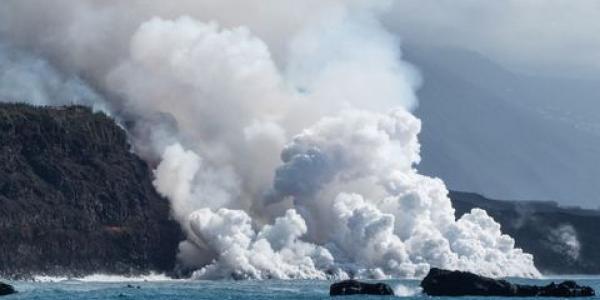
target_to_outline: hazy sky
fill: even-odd
[[[396,0],[385,17],[385,24],[404,39],[416,43],[463,48],[479,52],[513,69],[555,75],[597,77],[600,73],[600,0],[496,0],[492,1],[472,0]],[[270,42],[277,60],[279,55],[277,39],[294,30],[302,15],[312,15],[289,8],[289,3],[280,1],[249,2],[223,1],[199,1],[179,0],[177,4],[151,1],[112,2],[90,1],[86,2],[60,1],[47,2],[41,1],[4,1],[3,6],[10,9],[0,10],[0,33],[7,30],[19,35],[20,40],[47,38],[54,34],[43,29],[59,27],[62,31],[71,20],[79,19],[81,28],[66,28],[66,35],[59,38],[68,40],[75,34],[89,27],[95,30],[84,35],[77,34],[77,39],[104,39],[115,36],[114,31],[118,29],[124,37],[131,35],[131,24],[148,18],[158,11],[171,16],[186,14],[203,19],[215,19],[227,26],[236,25],[240,20],[253,24],[252,28],[256,34]],[[313,9],[330,4],[331,1],[306,1],[306,9]],[[103,18],[114,18],[113,29],[97,26]],[[267,15],[278,22],[276,26],[262,22]],[[259,15],[264,17],[247,22],[250,15]],[[230,12],[225,15],[213,13],[215,9]],[[32,16],[28,12],[35,12],[35,22],[27,22]],[[129,9],[121,6],[136,7],[135,11],[123,12]],[[84,53],[101,50],[85,48]],[[352,0],[357,2],[374,0]],[[116,11],[108,8],[116,6]],[[126,39],[112,41],[122,42]],[[44,14],[36,13],[44,10]],[[72,49],[76,52],[82,49]]]
[[[33,74],[41,80],[20,80],[28,85],[45,87],[53,95],[64,85],[71,87],[66,91],[79,91],[79,83],[88,82],[101,92],[116,92],[111,85],[124,81],[114,79],[115,70],[132,57],[131,39],[143,23],[158,15],[170,21],[184,14],[201,22],[216,21],[224,28],[248,27],[249,36],[256,37],[269,47],[259,51],[269,66],[271,75],[281,71],[290,76],[295,66],[308,65],[317,69],[323,65],[318,55],[311,54],[305,59],[298,59],[299,64],[291,64],[287,60],[310,48],[288,41],[307,27],[310,34],[324,34],[335,29],[335,21],[349,8],[358,17],[372,11],[392,33],[382,39],[392,58],[396,57],[397,38],[418,46],[414,49],[453,47],[478,53],[509,69],[546,76],[559,77],[564,76],[600,79],[600,0],[390,0],[391,8],[385,5],[389,1],[375,0],[196,0],[161,1],[157,0],[107,1],[35,0],[5,0],[0,7],[0,51],[3,42],[15,49],[24,49],[34,54],[21,56],[19,62],[28,62],[37,68],[21,68],[21,72],[10,72],[13,78]],[[502,94],[512,101],[528,104],[534,110],[553,108],[551,118],[569,121],[566,126],[586,126],[594,129],[599,128],[600,101],[596,101],[595,82],[580,85],[583,80],[569,81],[559,78],[560,88],[544,91],[540,87],[557,85],[540,80],[535,87],[526,89],[528,93],[512,97]],[[327,57],[336,57],[346,50],[362,60],[370,54],[356,40],[338,50],[336,37],[326,36],[321,42],[334,51],[324,51]],[[473,68],[477,72],[477,67],[485,60],[459,62],[457,57],[439,55],[439,62],[448,62],[454,74]],[[366,25],[361,23],[342,33],[348,36],[358,36],[369,42],[379,41]],[[490,79],[479,83],[494,87],[494,93],[511,87],[505,76],[495,81]],[[4,79],[13,99],[35,89],[22,88]],[[194,100],[186,90],[174,88],[173,95]],[[423,80],[425,87],[437,82],[435,77],[424,73]],[[145,101],[151,97],[161,95],[146,88],[147,95],[137,97]],[[360,80],[374,80],[368,86],[382,83],[374,75]],[[316,78],[309,72],[297,80],[301,82]],[[55,84],[47,84],[49,76],[44,74],[57,74]],[[197,79],[206,73],[199,69],[197,74],[187,76]],[[303,112],[298,123],[306,122],[308,112]],[[369,58],[380,59],[382,54],[374,51]],[[303,126],[295,125],[287,132],[297,132]],[[140,77],[140,86],[148,79],[147,73]],[[49,63],[35,64],[38,56]],[[14,59],[5,60],[7,66],[14,66]],[[411,68],[411,81],[418,81]],[[391,66],[395,59],[389,59],[384,65]],[[418,69],[426,64],[414,61]],[[477,100],[485,100],[484,96],[477,94]],[[584,142],[572,143],[583,148]],[[214,60],[196,62],[201,65]],[[338,84],[331,89],[339,91]],[[530,147],[526,142],[520,147]],[[364,75],[362,68],[357,74]],[[246,97],[252,93],[242,93]]]
[[[565,74],[575,76],[597,77],[600,72],[600,1],[594,0],[512,0],[492,1],[470,0],[396,0],[393,10],[387,15],[386,23],[406,40],[426,44],[457,47],[477,51],[511,68],[528,72],[537,72],[553,75]]]

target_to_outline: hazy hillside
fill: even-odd
[[[407,59],[419,67],[425,76],[424,85],[419,92],[420,106],[416,112],[423,120],[423,130],[421,136],[423,161],[419,167],[424,173],[442,177],[452,189],[475,191],[493,197],[507,199],[552,199],[566,205],[579,205],[596,208],[600,203],[595,186],[600,174],[600,141],[599,120],[600,104],[592,101],[600,96],[600,85],[578,80],[534,77],[509,72],[477,54],[458,50],[425,48],[405,46]]]

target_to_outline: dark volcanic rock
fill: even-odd
[[[10,285],[0,282],[0,296],[3,296],[12,294],[16,293],[16,290]]]
[[[346,280],[339,282],[335,283],[330,286],[330,296],[335,296],[354,295],[358,294],[379,295],[394,295],[394,292],[392,288],[386,284],[382,283],[377,283],[373,284],[369,283],[365,283],[354,280]]]
[[[493,200],[474,193],[456,192],[451,191],[449,195],[456,210],[456,217],[460,217],[474,208],[481,208],[486,210],[488,214],[501,224],[503,233],[507,234],[515,239],[516,246],[533,255],[536,267],[544,274],[600,274],[600,235],[598,235],[598,224],[600,224],[600,210],[583,209],[574,207],[561,207],[553,202],[531,201],[515,201]],[[578,241],[577,248],[565,242],[562,238],[566,233]]]
[[[153,188],[151,171],[145,162],[132,153],[125,132],[105,115],[80,106],[53,108],[34,107],[20,104],[0,104],[0,276],[27,276],[34,273],[76,275],[101,272],[125,274],[144,272],[151,270],[164,271],[172,270],[181,233],[178,225],[169,218],[169,208],[167,200],[157,194]]]
[[[574,281],[568,281],[558,284],[552,283],[546,286],[534,286],[513,284],[503,280],[498,280],[477,275],[469,272],[451,271],[434,268],[432,268],[429,273],[423,280],[421,284],[424,293],[431,296],[501,296],[510,297],[514,296],[519,297],[544,296],[549,297],[586,297],[595,295],[595,291],[590,287],[577,285]]]

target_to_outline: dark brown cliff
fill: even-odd
[[[67,275],[83,275],[93,273],[135,274],[152,270],[161,272],[172,270],[175,262],[176,251],[181,235],[178,225],[169,218],[169,208],[167,200],[157,194],[152,185],[152,174],[146,163],[131,152],[125,132],[103,113],[94,113],[88,108],[77,106],[57,108],[34,107],[21,104],[0,104],[0,276],[28,276],[32,274]]]

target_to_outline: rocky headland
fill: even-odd
[[[169,201],[157,194],[152,184],[152,173],[147,164],[132,152],[125,131],[106,115],[81,106],[59,107],[37,107],[21,104],[0,104],[0,277],[25,277],[35,274],[79,276],[94,273],[134,274],[152,271],[164,272],[173,270],[178,242],[182,239],[178,224],[169,218]]]

